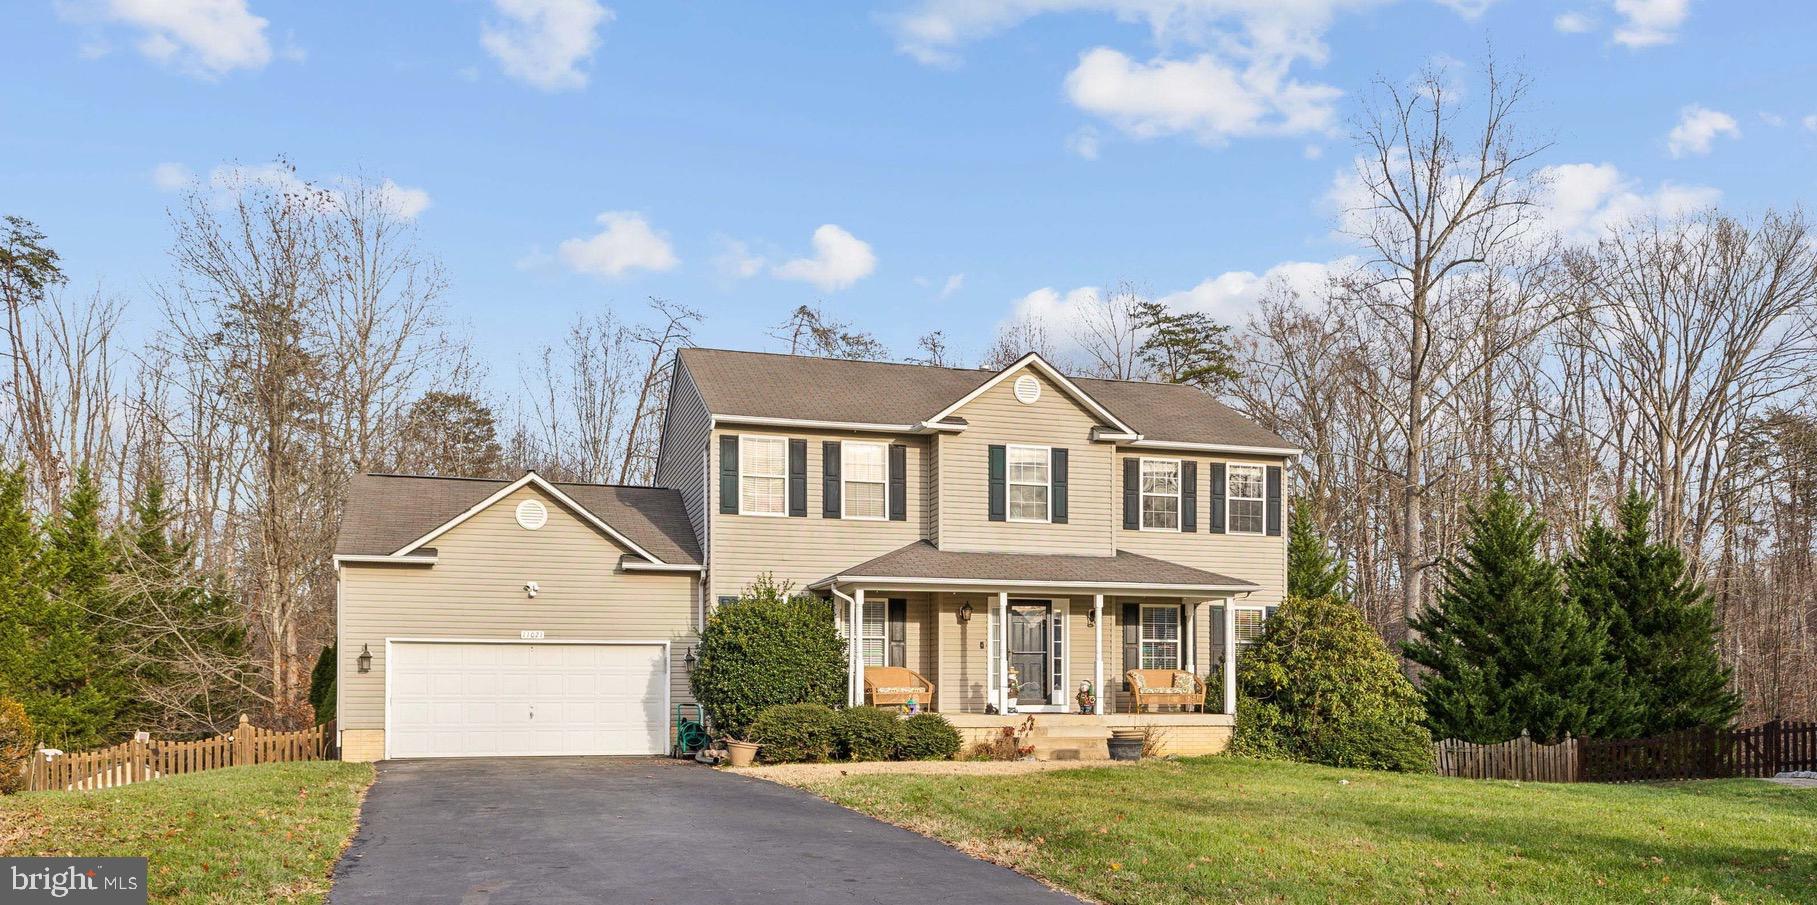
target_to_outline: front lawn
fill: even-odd
[[[0,797],[0,856],[148,856],[152,902],[321,903],[328,889],[331,868],[355,827],[361,796],[374,775],[370,765],[317,762],[227,768],[94,792],[39,792]]]
[[[1076,892],[1108,903],[1263,902],[1817,902],[1817,792],[1746,780],[1649,785],[1543,784],[1477,781],[1346,770],[1218,756],[1114,769],[1083,769],[1009,776],[854,775],[801,784],[841,804],[926,833]]]

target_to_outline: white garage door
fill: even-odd
[[[666,750],[668,678],[666,648],[657,644],[440,643],[398,641],[389,645],[387,746],[389,758],[419,757],[660,754]]]

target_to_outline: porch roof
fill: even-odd
[[[1111,556],[978,552],[942,550],[925,540],[920,540],[810,584],[816,590],[838,585],[919,586],[934,588],[986,589],[996,587],[1077,587],[1085,590],[1238,593],[1256,590],[1258,586],[1248,581],[1122,550]]]

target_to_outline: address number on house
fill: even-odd
[[[544,630],[520,630],[520,640],[542,640],[545,636]]]

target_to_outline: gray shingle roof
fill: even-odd
[[[681,359],[711,413],[721,415],[898,424],[911,424],[927,420],[998,373],[982,369],[961,369],[888,362],[859,361],[728,350],[692,348],[680,351]],[[1192,386],[1073,377],[1074,384],[1149,440],[1285,448],[1292,445]]]
[[[855,566],[840,570],[834,578],[895,578],[1046,583],[1057,585],[1122,585],[1147,584],[1235,590],[1257,588],[1252,582],[1121,550],[1110,556],[945,551],[923,539]]]
[[[390,555],[511,483],[507,480],[377,474],[357,474],[351,481],[335,551],[337,555]],[[678,491],[662,488],[552,482],[559,490],[602,521],[666,563],[699,565],[703,559]]]

